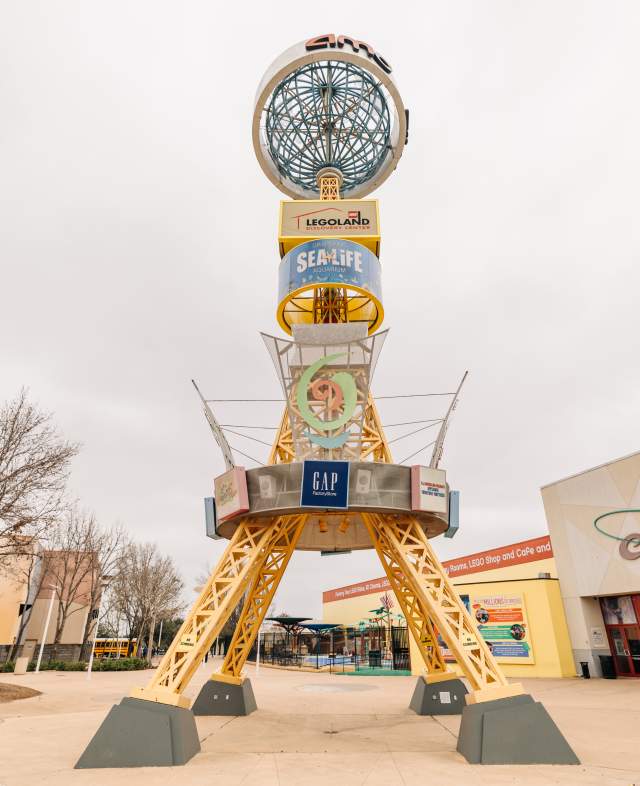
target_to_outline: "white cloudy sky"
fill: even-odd
[[[390,62],[411,117],[410,142],[397,170],[379,191],[383,229],[383,287],[389,335],[373,385],[377,395],[450,390],[466,368],[471,373],[443,457],[452,485],[462,491],[462,528],[455,540],[435,542],[444,558],[545,533],[540,485],[639,448],[638,341],[640,122],[638,103],[640,8],[636,2],[436,2],[299,3],[128,2],[92,3],[72,1],[0,2],[0,343],[0,398],[11,397],[25,384],[69,437],[84,444],[73,470],[73,492],[106,523],[121,521],[140,539],[153,540],[173,555],[190,584],[206,563],[213,563],[223,546],[204,538],[203,500],[223,466],[189,382],[194,376],[209,397],[278,397],[279,389],[258,331],[276,332],[277,193],[254,160],[250,132],[254,91],[269,62],[294,42],[332,30],[370,41]],[[382,574],[371,551],[342,558],[297,553],[280,590],[277,609],[318,616],[322,589]],[[220,409],[222,421],[276,425],[277,405]],[[416,401],[382,409],[386,422],[438,415],[439,404]],[[398,460],[428,440],[419,436],[398,445]],[[248,452],[264,458],[267,448],[243,443]]]

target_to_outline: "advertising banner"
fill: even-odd
[[[214,479],[217,520],[221,523],[239,514],[249,511],[249,503],[245,468],[237,467]]]
[[[315,238],[324,237],[329,238],[334,237],[355,240],[366,247],[377,256],[379,252],[380,236],[377,200],[347,200],[329,201],[311,200],[299,201],[281,201],[279,236],[280,252],[282,256],[301,243]]]
[[[303,467],[302,488],[300,506],[317,508],[344,509],[348,508],[349,488],[349,461],[327,461],[305,460]]]
[[[499,661],[506,662],[534,663],[533,654],[531,645],[529,628],[526,618],[524,599],[519,595],[488,596],[472,597],[470,610],[476,621],[480,632],[485,641],[489,644],[493,654]]]
[[[487,550],[480,552],[446,561],[442,563],[448,575],[454,578],[458,576],[487,571],[553,558],[553,551],[549,535],[547,535],[499,548]]]
[[[416,465],[411,467],[412,505],[412,510],[439,513],[446,513],[448,496],[445,471],[422,466]]]
[[[302,243],[284,256],[279,266],[279,302],[285,301],[292,292],[315,286],[333,285],[356,288],[372,294],[379,302],[381,298],[381,281],[379,260],[371,251],[357,243],[348,240],[332,239],[319,239]]]
[[[521,663],[534,664],[534,658],[526,612],[524,599],[521,595],[473,596],[462,594],[460,597],[478,626],[478,630],[499,663]],[[455,658],[439,634],[438,641],[443,656],[447,662],[453,662]]]

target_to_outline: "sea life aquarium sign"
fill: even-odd
[[[317,239],[300,244],[282,258],[279,269],[279,301],[286,300],[290,295],[315,285],[349,287],[371,294],[379,301],[381,300],[381,286],[380,263],[377,257],[370,251],[361,245],[352,241],[336,239]]]

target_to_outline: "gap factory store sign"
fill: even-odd
[[[300,507],[336,509],[347,509],[349,500],[349,461],[326,461],[306,460],[303,465],[302,485]]]

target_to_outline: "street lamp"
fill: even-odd
[[[100,615],[103,597],[106,589],[113,576],[103,575],[100,580],[101,589],[98,609],[96,619],[91,653],[87,671],[87,679],[90,679],[92,671],[92,666],[94,658],[96,640],[98,631]]]
[[[56,585],[46,585],[46,588],[53,590],[50,600],[41,643],[35,671],[36,673],[40,671],[40,666],[49,625],[52,612],[53,602],[55,598],[55,592],[59,591],[60,588]]]

